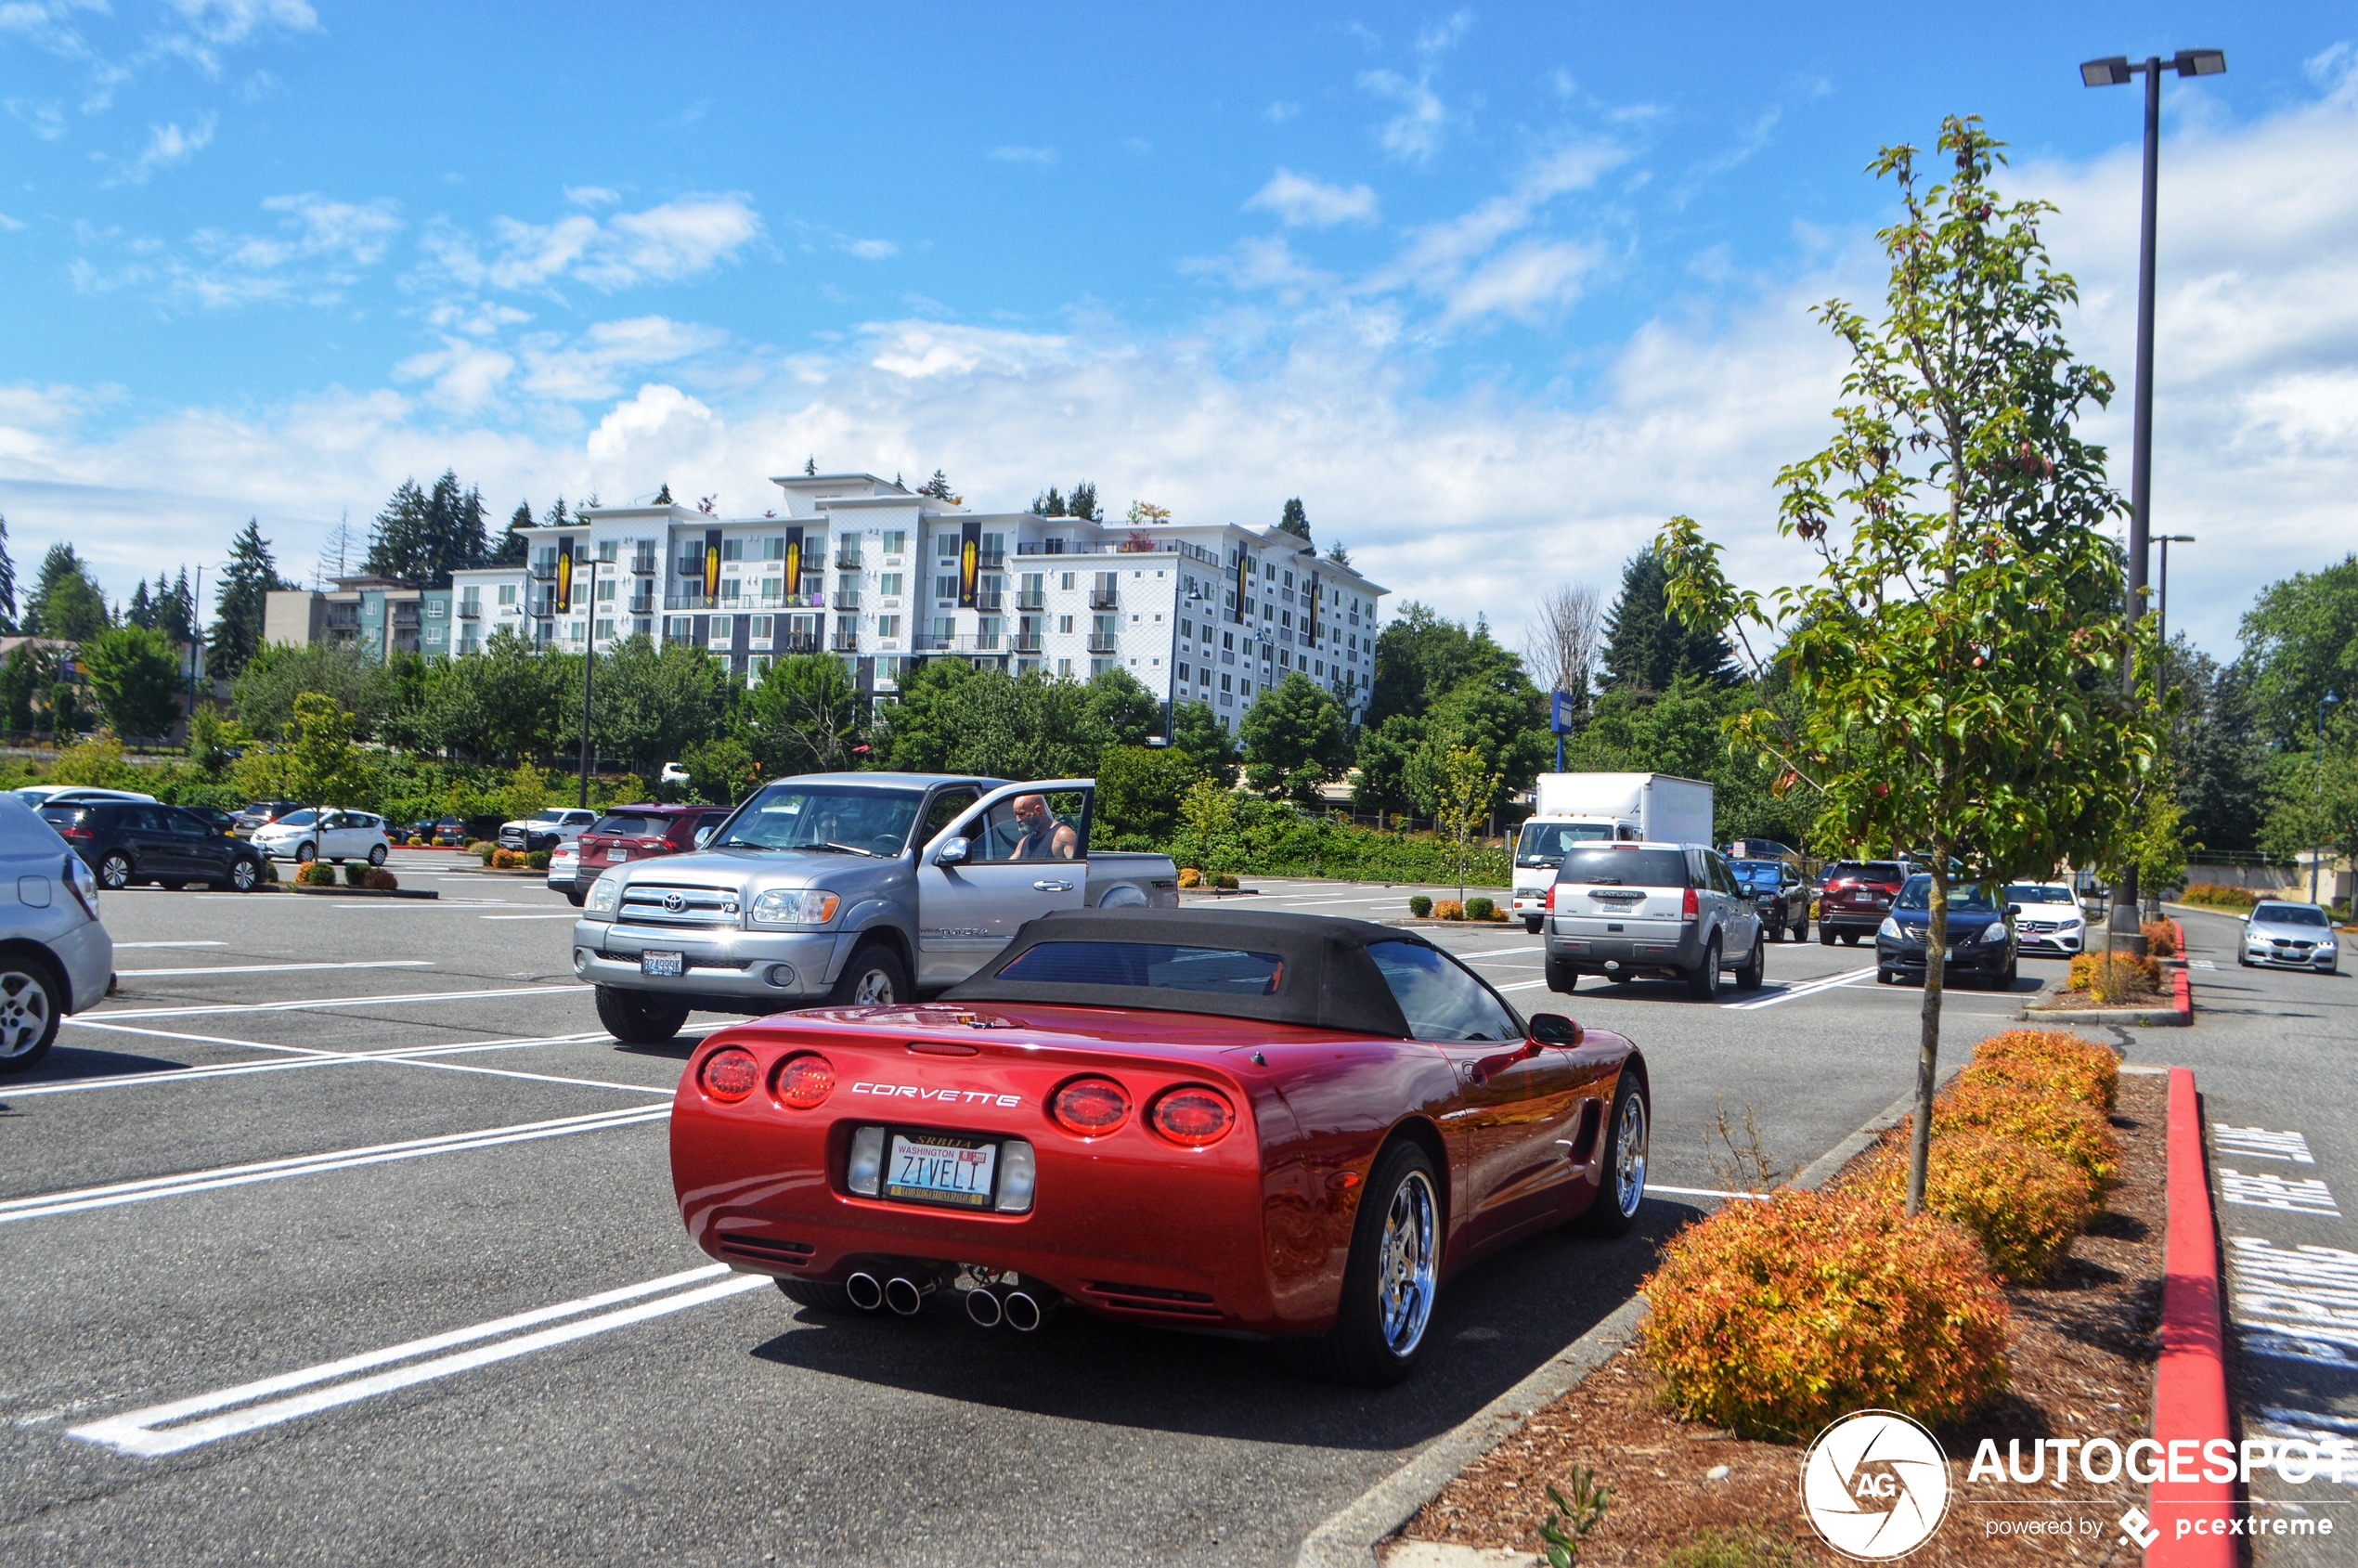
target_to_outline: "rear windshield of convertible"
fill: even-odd
[[[1558,877],[1563,882],[1684,888],[1688,884],[1688,866],[1684,852],[1675,849],[1600,847],[1567,849]]]
[[[1125,941],[1065,940],[1042,942],[1028,949],[998,971],[997,979],[1038,984],[1103,985],[1260,996],[1276,995],[1284,968],[1279,954],[1213,947]]]

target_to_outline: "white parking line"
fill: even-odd
[[[307,1056],[328,1057],[339,1054],[327,1050],[152,1029],[96,1020],[86,1017],[62,1020],[71,1026],[139,1036],[283,1052]]]
[[[10,1099],[110,1088],[193,1082],[316,1067],[386,1061],[396,1065],[446,1066],[430,1058],[449,1055],[574,1043],[606,1038],[602,1032],[399,1048],[372,1052],[315,1052],[298,1058],[222,1063],[149,1073],[114,1075],[9,1089]],[[564,1084],[670,1095],[672,1088],[524,1073],[486,1068],[465,1068],[473,1071]],[[256,1043],[240,1043],[263,1049],[296,1049]],[[84,1024],[84,1019],[67,1019],[68,1024]]]
[[[1771,1194],[1754,1192],[1726,1191],[1715,1189],[1697,1189],[1648,1183],[1644,1190],[1648,1193],[1662,1193],[1681,1196],[1704,1197],[1730,1199],[1769,1201]]]
[[[69,1429],[69,1435],[139,1457],[160,1457],[353,1402],[615,1329],[771,1284],[766,1276],[728,1276],[725,1265],[714,1264],[602,1293]],[[567,1317],[577,1321],[422,1362],[415,1357]],[[405,1360],[413,1364],[287,1398],[268,1397]],[[248,1407],[184,1425],[172,1425],[241,1404]],[[637,1304],[582,1319],[577,1315],[626,1302]]]
[[[253,1004],[194,1004],[175,1007],[114,1010],[97,1016],[110,1019],[144,1018],[292,1011],[317,1008],[384,1005],[570,993],[587,995],[592,988],[576,983],[428,993],[397,993],[375,996],[354,996]]]
[[[576,920],[582,918],[573,911],[547,914],[485,914],[478,917],[484,920],[492,921]]]
[[[0,1202],[0,1225],[291,1177],[667,1120],[670,1107],[641,1107],[246,1164]]]
[[[1721,1004],[1729,1010],[1756,1010],[1841,987],[1874,973],[1873,968],[1861,968],[1795,984],[1769,997]]]
[[[305,962],[254,965],[184,967],[116,970],[119,978],[145,978],[283,973],[304,971],[378,969],[434,966],[434,960],[407,960],[400,961]]]
[[[226,942],[219,940],[157,940],[153,941],[120,941],[113,943],[117,951],[131,949],[206,948],[226,947]]]
[[[1544,986],[1548,983],[1543,978],[1542,979],[1521,982],[1506,985],[1496,986],[1493,988],[1500,992],[1514,991]]]

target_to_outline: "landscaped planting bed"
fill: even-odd
[[[1934,1202],[1986,1236],[2004,1272],[2029,1277],[2015,1284],[1989,1279],[2002,1306],[2002,1386],[1931,1425],[1948,1458],[1952,1493],[1946,1523],[1910,1562],[2131,1563],[2143,1552],[2121,1543],[2118,1518],[2147,1491],[2125,1473],[2105,1485],[2073,1478],[2070,1489],[1967,1477],[1983,1438],[2004,1456],[2010,1440],[2108,1438],[2122,1447],[2151,1432],[2150,1402],[2163,1268],[2167,1079],[2144,1074],[2119,1077],[2112,1114],[2076,1119],[2066,1109],[2004,1114],[2005,1075],[2035,1069],[2036,1035],[2019,1055],[1992,1052],[1935,1111],[1935,1140],[1961,1158],[1954,1176],[1936,1173]],[[1750,1435],[1672,1412],[1680,1396],[1722,1395],[1720,1368],[1655,1353],[1687,1386],[1674,1390],[1638,1341],[1631,1344],[1447,1486],[1406,1526],[1406,1536],[1537,1552],[1549,1484],[1569,1494],[1574,1469],[1587,1466],[1613,1494],[1604,1520],[1587,1536],[1579,1560],[1592,1568],[1748,1568],[1748,1564],[1843,1563],[1801,1514],[1797,1483],[1810,1431]],[[1891,1190],[1895,1164],[1904,1171],[1905,1122],[1848,1165],[1810,1215],[1853,1214],[1845,1205]],[[1964,1373],[1915,1394],[1937,1402],[1972,1386],[1972,1337],[1929,1325]],[[2074,1534],[1991,1534],[1992,1523],[2067,1519]],[[2006,1213],[1993,1188],[2023,1181],[2033,1199]],[[2004,1165],[1998,1183],[1976,1183],[1969,1171],[1997,1159]],[[2091,1200],[2079,1182],[2094,1168],[2110,1173]],[[2059,1247],[2054,1227],[2084,1217],[2086,1225]],[[1772,1359],[1756,1383],[1771,1389],[1785,1369]],[[2103,1095],[2105,1086],[2081,1079],[2072,1098]],[[1863,1359],[1883,1349],[1870,1328],[1859,1346]],[[1868,1288],[1905,1291],[1918,1285],[1901,1278]],[[1990,1140],[2013,1137],[2010,1154]]]

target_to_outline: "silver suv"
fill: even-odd
[[[49,1052],[64,1015],[97,1005],[106,994],[112,973],[113,942],[98,917],[98,886],[92,872],[50,825],[15,796],[0,793],[0,1073],[29,1070]]]
[[[1762,922],[1752,898],[1717,851],[1704,846],[1639,842],[1569,847],[1552,887],[1545,924],[1547,983],[1551,991],[1571,993],[1582,974],[1602,975],[1617,981],[1646,977],[1682,979],[1692,996],[1706,1000],[1717,996],[1722,970],[1730,970],[1742,990],[1760,986],[1766,961]]]

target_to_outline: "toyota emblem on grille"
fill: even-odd
[[[663,906],[667,913],[677,914],[685,909],[686,901],[680,893],[674,891],[666,893],[663,898]]]

